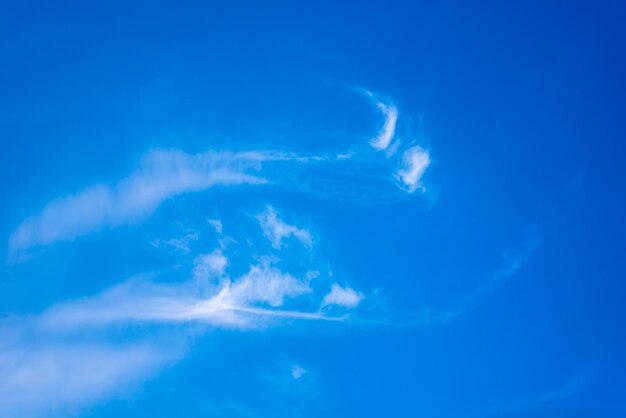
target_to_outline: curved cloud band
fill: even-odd
[[[218,185],[258,184],[266,182],[262,178],[249,174],[249,170],[258,170],[263,161],[281,158],[274,154],[261,152],[210,152],[193,155],[176,150],[159,150],[148,153],[143,159],[139,168],[125,178],[113,185],[104,184],[92,186],[74,195],[68,196],[49,203],[41,213],[24,221],[10,237],[9,250],[11,254],[36,246],[70,239],[81,236],[105,226],[115,226],[148,216],[166,199],[183,193],[203,190]]]
[[[381,111],[385,118],[384,124],[379,133],[370,143],[376,150],[384,150],[388,148],[394,136],[398,117],[398,110],[393,104],[386,104],[378,101],[377,106]]]

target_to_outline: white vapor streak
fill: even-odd
[[[216,185],[263,184],[264,179],[248,174],[247,170],[258,170],[263,161],[285,158],[278,155],[261,152],[210,152],[194,155],[175,150],[159,150],[148,153],[143,159],[139,168],[127,177],[112,185],[104,184],[92,186],[78,193],[53,201],[47,205],[41,213],[24,221],[10,237],[10,254],[39,245],[44,245],[81,236],[105,226],[117,226],[146,217],[155,210],[166,199],[184,193],[203,190]]]
[[[97,297],[68,302],[56,306],[45,312],[40,322],[46,329],[63,329],[97,325],[104,326],[116,323],[135,322],[157,323],[178,322],[203,322],[217,327],[236,328],[255,328],[265,324],[267,317],[326,320],[336,320],[340,318],[331,318],[317,312],[306,312],[265,308],[263,305],[275,308],[283,305],[286,299],[292,299],[312,292],[307,281],[297,279],[271,266],[263,265],[251,266],[247,274],[233,281],[226,280],[209,296],[199,296],[190,283],[178,286],[157,284],[132,280],[108,290]]]
[[[308,280],[300,280],[268,264],[253,265],[245,275],[231,281],[223,270],[226,261],[219,252],[209,253],[217,258],[208,261],[222,277],[219,285],[204,295],[199,293],[194,280],[176,285],[168,285],[133,279],[105,291],[98,296],[65,302],[52,307],[38,317],[19,320],[19,328],[9,327],[18,333],[17,338],[9,334],[6,341],[0,341],[0,415],[14,416],[46,416],[52,411],[64,412],[101,399],[114,397],[129,386],[144,381],[166,366],[180,359],[184,350],[154,341],[124,343],[84,342],[83,338],[102,328],[133,324],[145,325],[199,323],[218,328],[233,329],[260,329],[270,325],[277,325],[286,320],[341,321],[346,317],[328,316],[318,311],[311,312],[280,308],[286,301],[311,293]]]

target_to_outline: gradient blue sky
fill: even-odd
[[[0,274],[0,416],[13,417],[621,417],[626,416],[625,250],[626,8],[619,1],[429,2],[73,2],[23,2],[3,2],[0,8],[0,188],[0,251],[5,255]]]

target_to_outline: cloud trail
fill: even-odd
[[[180,285],[167,285],[138,280],[131,280],[107,290],[98,296],[81,300],[67,302],[53,307],[44,313],[40,323],[47,329],[67,329],[90,326],[107,326],[117,323],[172,323],[199,322],[218,327],[249,329],[265,326],[270,317],[300,319],[334,319],[318,312],[305,312],[273,309],[283,305],[287,299],[293,299],[312,292],[307,279],[301,280],[281,271],[273,266],[263,264],[251,266],[247,274],[234,280],[225,279],[206,296],[198,295],[197,289],[191,282]]]
[[[143,343],[121,344],[77,343],[50,343],[27,344],[6,348],[0,348],[0,415],[17,418],[39,416],[66,416],[85,404],[116,396],[120,392],[136,385],[155,375],[158,371],[179,359],[181,352],[163,348],[158,345]]]
[[[38,415],[45,416],[79,408],[86,404],[117,396],[128,388],[149,379],[164,367],[183,358],[185,349],[178,342],[164,344],[154,340],[109,341],[100,337],[123,327],[158,329],[165,325],[203,325],[210,328],[237,330],[257,330],[298,320],[339,322],[345,320],[345,316],[330,316],[323,312],[297,309],[308,302],[294,304],[300,298],[312,293],[308,278],[299,279],[267,262],[250,266],[248,272],[234,279],[228,277],[225,270],[228,263],[220,249],[197,258],[191,281],[175,284],[160,284],[140,278],[132,279],[106,290],[97,296],[68,301],[53,306],[36,317],[14,319],[4,341],[0,341],[0,413],[16,417]],[[208,266],[210,275],[219,276],[217,281],[201,290],[196,283],[199,264]],[[292,305],[287,309],[283,308],[288,302]]]
[[[140,167],[127,177],[112,185],[104,184],[92,186],[78,193],[54,201],[48,204],[41,213],[26,220],[10,236],[9,249],[11,255],[35,246],[73,239],[104,227],[113,227],[145,218],[157,209],[164,200],[185,193],[203,190],[218,185],[233,185],[266,183],[264,179],[248,173],[252,170],[258,171],[264,161],[280,159],[280,155],[264,152],[210,152],[194,155],[175,150],[157,150],[149,153],[142,159]]]

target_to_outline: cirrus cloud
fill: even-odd
[[[263,152],[208,152],[194,155],[175,150],[156,150],[149,153],[142,159],[140,167],[127,177],[114,184],[103,184],[92,186],[78,193],[55,200],[48,204],[41,213],[22,222],[10,237],[9,250],[11,255],[35,246],[73,239],[104,227],[113,227],[144,218],[156,210],[164,200],[180,194],[202,190],[219,185],[261,184],[267,181],[248,172],[252,170],[259,171],[262,162],[282,158],[274,154]]]

